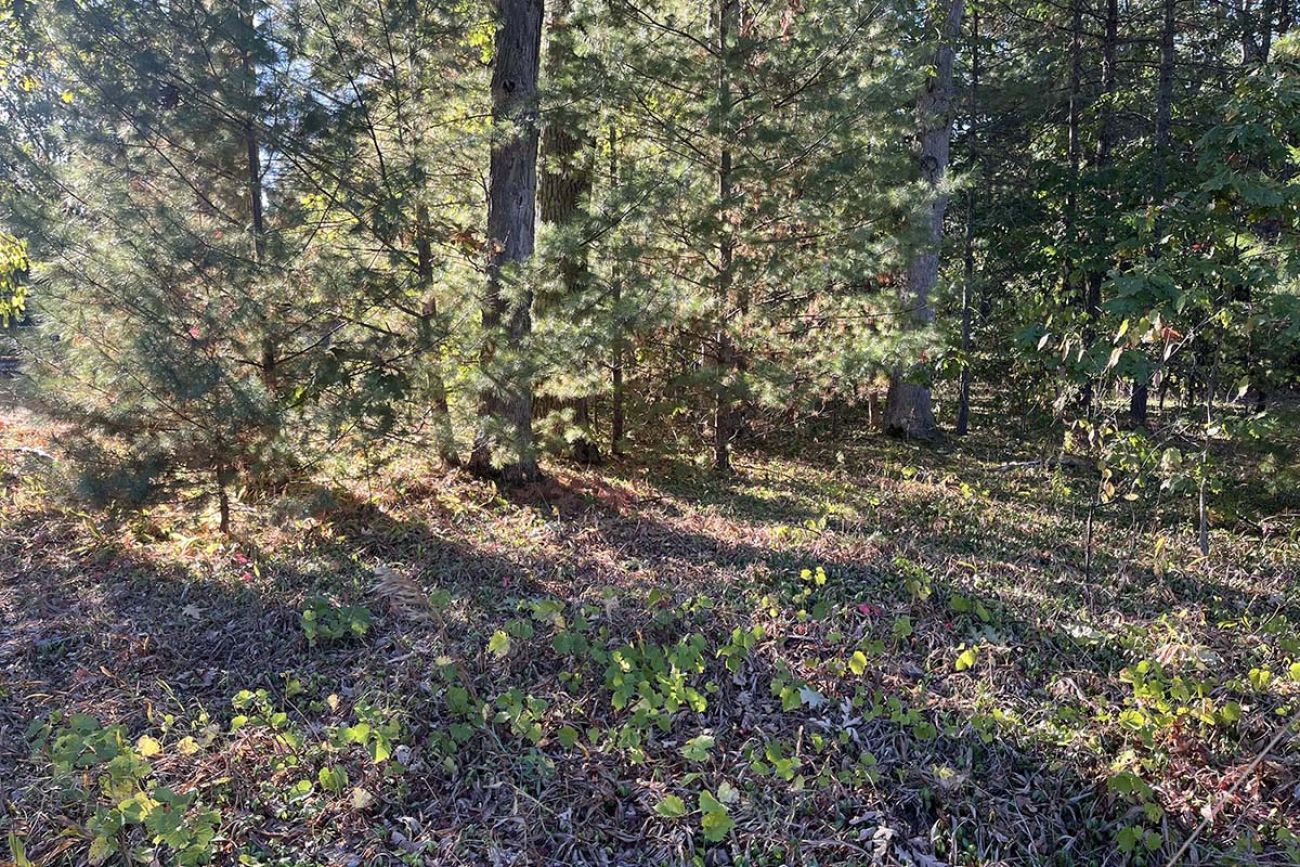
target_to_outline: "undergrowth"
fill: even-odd
[[[0,553],[0,770],[6,809],[0,831],[15,864],[143,863],[279,865],[340,864],[1164,864],[1196,832],[1185,863],[1293,863],[1300,859],[1300,778],[1294,734],[1300,699],[1300,611],[1295,595],[1300,536],[1284,491],[1251,484],[1248,454],[1213,520],[1211,556],[1200,556],[1188,504],[1155,485],[1097,500],[1095,474],[1004,453],[993,431],[936,452],[871,437],[824,447],[809,441],[800,456],[746,454],[733,478],[716,479],[683,462],[643,456],[593,472],[552,465],[547,483],[511,492],[409,461],[356,479],[341,472],[241,508],[234,537],[217,535],[201,503],[120,515],[86,512],[61,494],[60,465],[7,450]],[[14,413],[3,430],[10,446],[43,446],[40,424]]]

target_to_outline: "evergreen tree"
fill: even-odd
[[[482,376],[487,380],[480,394],[480,416],[469,468],[481,474],[497,474],[509,481],[528,481],[539,475],[532,428],[534,374],[526,348],[532,325],[533,288],[528,270],[534,251],[538,137],[537,98],[543,9],[541,0],[503,0],[499,3],[493,62],[492,91],[493,136],[490,167],[487,242],[487,285],[483,300]],[[502,448],[507,454],[498,467],[495,452]]]
[[[964,11],[964,0],[935,4],[931,13],[931,27],[937,34],[933,75],[927,76],[916,103],[917,128],[916,145],[919,168],[929,200],[925,208],[922,246],[910,255],[902,292],[903,315],[918,326],[925,327],[933,318],[930,296],[938,277],[948,194],[944,187],[949,158],[954,90],[954,53]],[[938,435],[929,387],[911,381],[903,371],[897,370],[892,373],[885,415],[885,429],[902,435],[930,439]]]
[[[601,455],[593,425],[591,389],[595,388],[592,337],[600,333],[596,318],[584,311],[591,307],[587,236],[593,227],[585,215],[593,183],[595,146],[590,114],[592,82],[579,51],[580,22],[574,18],[572,0],[556,0],[551,9],[546,38],[545,86],[549,96],[540,143],[541,164],[538,193],[538,211],[541,222],[551,230],[549,258],[554,258],[558,279],[555,293],[543,292],[539,298],[537,317],[561,318],[578,331],[577,340],[583,352],[565,357],[569,364],[556,364],[544,386],[558,391],[562,425],[572,428],[564,433],[574,459],[584,464],[599,463]],[[566,394],[565,379],[576,380],[577,394]]]
[[[791,408],[866,393],[894,343],[880,326],[892,304],[882,291],[903,256],[897,229],[905,214],[897,195],[907,184],[897,84],[908,76],[898,53],[877,49],[895,26],[878,7],[812,3],[779,11],[726,2],[707,9],[669,3],[619,7],[624,25],[611,73],[622,127],[637,133],[618,138],[622,201],[630,201],[617,231],[600,242],[621,269],[622,304],[634,308],[638,344],[663,347],[653,362],[663,392],[646,392],[652,413],[687,413],[707,435],[714,466],[726,470],[734,442],[768,413],[775,424],[791,418]]]
[[[280,341],[273,312],[293,290],[278,215],[263,214],[257,129],[279,110],[260,83],[259,70],[277,58],[250,6],[242,3],[199,5],[140,1],[105,4],[66,3],[40,11],[64,86],[66,108],[56,120],[61,158],[39,165],[43,187],[60,191],[61,199],[25,213],[24,235],[39,254],[34,301],[42,336],[29,341],[35,395],[52,413],[76,423],[84,453],[102,470],[96,492],[111,498],[148,496],[160,481],[195,472],[208,479],[217,493],[222,528],[230,526],[230,489],[243,471],[263,473],[280,459],[286,408],[271,388],[279,374],[268,365]]]
[[[235,487],[271,484],[329,453],[356,447],[377,459],[411,444],[452,465],[467,445],[472,470],[510,480],[537,478],[542,450],[588,463],[630,444],[687,451],[726,473],[738,448],[819,418],[856,412],[889,382],[886,427],[914,437],[934,438],[950,394],[964,433],[978,382],[1044,420],[1115,428],[1124,402],[1157,441],[1162,426],[1203,426],[1206,406],[1244,379],[1253,409],[1293,377],[1287,311],[1293,299],[1286,160],[1269,146],[1237,156],[1230,136],[1289,135],[1262,118],[1284,113],[1290,52],[1286,9],[1231,8],[1192,0],[979,6],[963,39],[960,4],[890,6],[811,0],[766,6],[742,0],[558,0],[547,19],[536,0],[498,4],[333,0],[67,0],[41,5],[11,0],[0,8],[4,181],[0,195],[0,315],[14,315],[24,294],[42,332],[26,342],[34,395],[71,426],[107,497],[145,497],[167,480],[212,488],[226,524]]]

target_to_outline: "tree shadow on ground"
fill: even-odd
[[[974,684],[1020,708],[1078,706],[1051,693],[1055,682],[1092,666],[1108,680],[1123,657],[1083,648],[1019,599],[985,594],[945,566],[951,552],[928,544],[902,521],[893,538],[871,541],[834,530],[789,540],[744,520],[796,525],[804,490],[791,494],[794,511],[728,507],[728,487],[716,492],[717,515],[687,511],[655,484],[635,489],[576,474],[461,514],[454,506],[388,508],[342,491],[329,491],[296,551],[249,548],[262,573],[245,582],[236,568],[207,578],[101,533],[92,542],[82,524],[33,518],[6,531],[28,543],[0,557],[6,627],[0,662],[14,686],[0,695],[0,776],[32,780],[20,734],[28,719],[54,707],[91,711],[139,730],[148,724],[147,710],[208,708],[225,721],[235,691],[262,687],[284,702],[289,678],[308,683],[313,696],[341,695],[340,709],[308,712],[310,724],[352,722],[351,710],[366,702],[390,705],[403,714],[425,769],[406,778],[407,796],[368,815],[338,813],[337,822],[359,837],[354,852],[398,851],[388,838],[365,837],[368,822],[401,829],[400,814],[415,818],[448,861],[507,850],[535,864],[670,861],[700,843],[681,832],[653,840],[642,835],[665,786],[608,750],[563,748],[551,737],[534,746],[496,725],[455,751],[456,771],[440,770],[430,741],[455,722],[434,672],[446,656],[485,702],[514,688],[570,712],[582,731],[620,731],[629,715],[612,707],[597,664],[578,672],[587,685],[574,697],[562,681],[578,664],[549,648],[554,627],[539,623],[533,644],[499,659],[484,651],[488,634],[528,615],[521,601],[552,596],[600,609],[612,585],[622,601],[598,614],[607,648],[639,640],[667,644],[699,632],[714,646],[764,612],[700,606],[698,598],[768,594],[784,612],[736,682],[711,658],[706,676],[718,686],[703,714],[680,713],[670,733],[652,733],[644,748],[673,763],[684,739],[707,732],[719,742],[708,785],[740,773],[773,742],[805,745],[805,787],[770,776],[755,779],[736,812],[750,846],[780,815],[797,817],[774,827],[800,830],[790,851],[869,864],[871,839],[859,831],[886,827],[903,844],[941,832],[986,860],[1018,858],[1036,863],[1062,850],[1081,864],[1117,861],[1111,838],[1129,809],[1096,788],[1107,768],[1100,757],[1067,761],[1068,747],[1037,744],[1037,719],[1003,730],[968,701]],[[364,639],[312,648],[298,626],[300,603],[312,592],[375,605],[380,619]],[[384,611],[368,594],[373,564],[387,563],[452,596],[452,613],[438,622],[410,622]],[[871,753],[879,765],[876,783],[838,780],[848,753],[814,754],[806,739],[813,731]],[[819,566],[829,572],[827,617],[789,618],[805,582],[799,572]],[[827,700],[786,711],[768,686],[782,668]],[[883,647],[858,681],[828,665],[849,640]],[[900,556],[920,565],[929,575],[927,599],[908,589]],[[956,595],[982,599],[994,622],[951,610]],[[972,642],[987,648],[972,672],[954,672],[953,659]],[[378,789],[389,784],[353,765],[353,775]],[[255,815],[253,826],[283,832],[268,815]],[[894,626],[905,615],[913,632],[899,637]],[[1012,531],[1006,545],[1036,547]],[[657,589],[668,595],[650,605],[645,594]],[[824,766],[832,781],[814,784]],[[863,603],[883,609],[860,615]]]

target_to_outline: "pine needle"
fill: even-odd
[[[432,609],[429,598],[420,585],[409,576],[385,564],[381,564],[374,569],[375,583],[373,589],[376,595],[387,602],[396,613],[417,620],[431,619]]]

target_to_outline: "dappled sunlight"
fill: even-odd
[[[517,853],[531,861],[594,860],[602,850],[679,859],[706,846],[679,817],[704,811],[741,846],[760,837],[817,858],[867,858],[880,834],[915,852],[966,852],[976,860],[1044,859],[1065,845],[1074,859],[1090,862],[1124,836],[1159,827],[1155,811],[1189,823],[1246,749],[1270,732],[1271,710],[1293,700],[1297,687],[1277,663],[1296,639],[1273,586],[1293,552],[1240,569],[1226,550],[1210,564],[1184,565],[1167,546],[1154,572],[1146,549],[1162,530],[1115,515],[1097,520],[1094,579],[1084,578],[1076,515],[1038,500],[1060,483],[1047,471],[1005,474],[982,463],[911,452],[910,463],[849,460],[846,465],[892,467],[880,477],[746,454],[736,475],[719,482],[683,466],[624,463],[612,477],[555,465],[547,481],[505,493],[452,472],[435,478],[416,469],[245,504],[238,537],[224,541],[177,511],[121,518],[109,541],[83,515],[9,508],[0,600],[8,626],[0,654],[12,685],[0,700],[0,720],[15,735],[50,711],[87,713],[162,746],[149,760],[157,780],[220,778],[207,797],[244,830],[235,840],[329,852]],[[1276,763],[1224,810],[1244,821],[1278,821],[1295,774]],[[58,805],[30,782],[15,804],[30,853],[51,852]],[[0,759],[6,774],[44,774],[12,733]]]
[[[861,3],[838,0],[455,0],[0,0],[0,867],[642,867],[1183,867],[1300,864],[1300,37],[1290,0]]]

